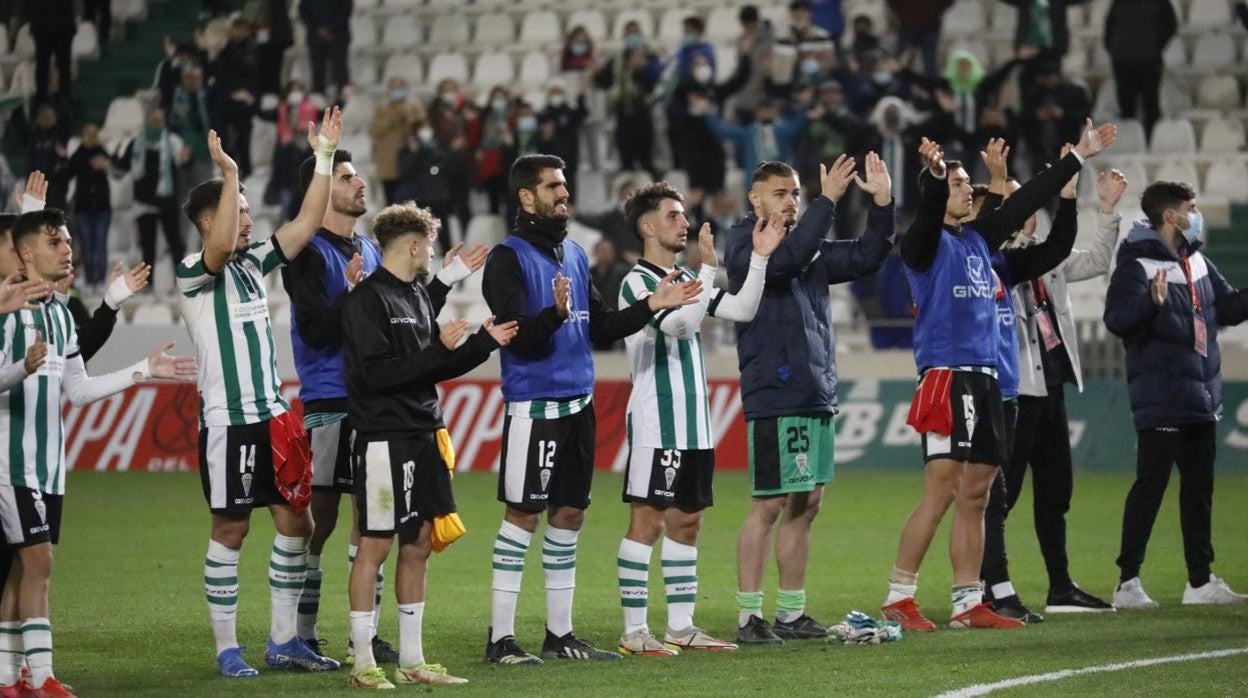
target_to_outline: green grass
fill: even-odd
[[[425,624],[426,656],[473,682],[467,687],[438,689],[462,695],[827,694],[921,695],[1010,677],[1157,656],[1248,646],[1248,608],[1181,608],[1184,580],[1175,484],[1160,515],[1144,572],[1147,589],[1163,608],[1153,612],[1057,617],[1019,632],[942,631],[879,647],[845,647],[805,641],[778,648],[660,659],[628,658],[618,664],[550,663],[541,667],[497,668],[481,661],[490,608],[490,547],[501,515],[492,474],[458,475],[457,497],[469,534],[432,561]],[[57,674],[86,696],[348,695],[345,673],[313,675],[266,671],[248,683],[217,678],[201,579],[209,523],[196,474],[71,474],[64,529],[52,588]],[[830,488],[816,528],[807,585],[810,613],[830,623],[854,608],[878,614],[901,523],[921,491],[919,474],[878,474],[846,469]],[[627,509],[619,502],[620,476],[599,474],[580,549],[575,617],[579,634],[612,649],[622,625],[615,582],[616,549],[627,522]],[[714,634],[729,638],[735,627],[735,537],[747,503],[744,474],[721,472],[716,481],[717,506],[708,511],[700,543],[698,623]],[[1069,533],[1072,572],[1085,589],[1106,596],[1113,588],[1122,503],[1130,481],[1124,474],[1079,474]],[[1010,691],[1019,695],[1152,693],[1225,695],[1248,692],[1248,659],[1238,657],[1087,676]],[[243,559],[239,636],[252,663],[260,665],[269,620],[265,567],[273,531],[268,515],[258,511]],[[1241,508],[1248,495],[1248,476],[1223,475],[1217,485],[1214,526],[1218,573],[1242,591],[1248,589],[1248,519]],[[332,655],[342,657],[347,634],[345,502],[342,523],[327,547],[320,628]],[[1030,497],[1025,494],[1011,521],[1009,540],[1014,580],[1025,601],[1042,607],[1046,581],[1031,525]],[[937,622],[947,618],[950,577],[945,530],[940,531],[920,577],[919,602]],[[517,624],[521,644],[539,650],[545,609],[539,556],[531,550]],[[667,614],[657,571],[651,574],[651,627],[662,629]],[[391,588],[388,584],[381,633],[397,644],[397,619]],[[775,612],[775,565],[766,581],[765,611]]]

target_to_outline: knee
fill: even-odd
[[[649,546],[653,546],[663,532],[663,526],[661,520],[644,519],[636,517],[631,521],[626,538]]]
[[[222,545],[233,550],[237,550],[241,548],[245,539],[249,532],[249,522],[246,518],[239,520],[222,520],[214,523],[211,538]]]
[[[51,544],[40,544],[23,549],[20,554],[21,564],[21,574],[23,583],[32,582],[45,582],[50,579],[53,567],[53,552]]]
[[[752,507],[751,517],[765,528],[769,528],[774,525],[779,518],[784,509],[785,503],[785,499],[780,497],[763,500],[755,500],[755,507]]]
[[[584,522],[585,514],[585,510],[568,507],[561,507],[556,509],[551,510],[548,515],[548,523],[554,527],[566,530],[580,530]]]
[[[807,524],[811,524],[818,514],[822,505],[822,492],[817,491],[809,493],[790,496],[787,506],[788,519],[800,521]]]
[[[423,564],[429,557],[431,553],[431,548],[430,537],[428,533],[423,533],[419,538],[406,542],[401,543],[398,556],[400,564]]]

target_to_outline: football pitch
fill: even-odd
[[[920,577],[918,602],[942,629],[887,645],[846,647],[807,640],[775,648],[663,658],[628,657],[617,663],[550,662],[540,667],[492,667],[483,662],[485,631],[490,615],[490,550],[502,514],[492,474],[459,474],[453,483],[468,534],[431,562],[424,638],[426,657],[471,680],[469,686],[436,688],[446,695],[928,695],[1016,677],[1158,657],[1248,647],[1248,607],[1180,607],[1185,578],[1178,521],[1176,473],[1156,526],[1144,571],[1145,588],[1162,606],[1154,611],[1048,617],[1044,623],[1016,631],[955,631],[947,629],[950,581],[946,524],[932,545]],[[266,511],[257,511],[240,567],[239,638],[261,677],[236,681],[218,677],[201,579],[209,524],[197,474],[73,474],[69,477],[64,526],[52,586],[56,674],[83,696],[351,696],[346,673],[311,674],[271,671],[262,665],[269,611],[266,566],[274,530]],[[807,584],[810,614],[830,625],[855,608],[877,616],[902,522],[922,490],[919,473],[872,473],[846,468],[829,488],[816,528]],[[622,625],[616,585],[616,550],[627,523],[627,509],[619,500],[621,476],[599,473],[579,550],[575,614],[576,632],[601,647],[613,649]],[[1100,694],[1229,695],[1248,693],[1248,654],[1077,676],[1003,691],[1002,695]],[[719,473],[700,541],[697,623],[713,635],[730,640],[735,630],[735,541],[748,499],[744,473]],[[1080,586],[1107,599],[1117,579],[1115,565],[1123,501],[1131,480],[1127,473],[1079,473],[1069,522],[1070,569]],[[1214,511],[1215,570],[1240,592],[1248,592],[1248,474],[1219,474]],[[341,522],[324,552],[320,631],[330,656],[343,659],[347,635],[346,554],[349,508],[344,500]],[[1009,523],[1011,573],[1024,601],[1041,611],[1047,582],[1031,524],[1030,496],[1025,492]],[[530,652],[540,651],[545,607],[540,551],[530,550],[517,622],[518,639]],[[660,635],[667,619],[657,558],[651,570],[650,628]],[[391,551],[380,634],[398,645]],[[776,583],[773,563],[766,582],[765,615],[774,616]],[[423,690],[400,686],[397,694]]]

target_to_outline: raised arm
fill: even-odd
[[[920,173],[920,200],[913,220],[902,240],[900,250],[903,262],[910,268],[923,271],[930,267],[934,259],[939,245],[949,194],[946,177],[947,171],[942,150],[938,143],[922,137],[919,152],[924,168]]]
[[[1075,198],[1061,198],[1049,236],[1041,243],[1019,248],[1004,248],[1000,251],[1009,267],[1010,276],[1015,283],[1033,280],[1059,266],[1071,251],[1077,232],[1077,215]]]
[[[735,294],[718,290],[709,301],[707,312],[712,316],[738,322],[748,322],[754,318],[761,302],[769,259],[787,234],[783,216],[774,213],[765,226],[756,226],[752,236],[753,247],[745,280]],[[703,272],[706,268],[707,250],[703,249]],[[710,244],[710,259],[714,259],[713,244]],[[709,229],[706,234],[709,242]]]
[[[873,198],[868,210],[866,232],[856,240],[826,240],[821,243],[819,262],[824,268],[828,283],[833,284],[847,282],[878,272],[894,245],[894,210],[891,192],[891,178],[886,165],[875,152],[868,152],[865,163],[866,180],[854,175],[856,185]]]
[[[329,199],[333,166],[333,156],[342,133],[342,118],[340,109],[336,106],[325,110],[318,136],[315,123],[308,122],[308,143],[315,154],[316,162],[313,176],[297,216],[274,233],[274,239],[282,254],[288,260],[294,260],[321,227]]]
[[[220,273],[235,253],[240,223],[240,194],[238,166],[230,156],[224,152],[219,135],[213,129],[208,132],[209,151],[213,162],[220,169],[224,182],[211,230],[205,232],[202,262],[205,271],[212,276]]]
[[[1107,273],[1110,267],[1118,237],[1121,215],[1116,212],[1116,207],[1128,183],[1124,175],[1116,169],[1107,173],[1102,172],[1098,177],[1097,190],[1101,202],[1097,215],[1098,230],[1088,250],[1075,249],[1064,263],[1063,269],[1068,282],[1081,281]]]
[[[612,309],[602,298],[592,281],[588,284],[589,288],[590,338],[596,344],[607,344],[624,338],[639,331],[658,313],[656,320],[661,322],[665,313],[671,313],[684,306],[698,305],[703,286],[701,280],[678,282],[681,272],[677,270],[665,276],[647,296],[622,309]]]
[[[195,358],[187,356],[172,356],[166,353],[175,346],[171,341],[160,348],[149,357],[126,368],[96,377],[88,376],[82,356],[75,352],[66,358],[63,379],[64,394],[73,406],[83,406],[107,397],[150,378],[168,379],[183,382],[194,382],[197,374]]]

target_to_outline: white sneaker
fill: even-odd
[[[1223,580],[1210,573],[1209,582],[1197,588],[1193,588],[1190,583],[1186,585],[1182,599],[1184,605],[1242,604],[1248,604],[1248,595],[1235,593],[1224,580]]]
[[[1137,576],[1125,582],[1120,583],[1113,593],[1113,606],[1118,609],[1148,609],[1157,608],[1158,604],[1149,597],[1143,588],[1140,578]]]

